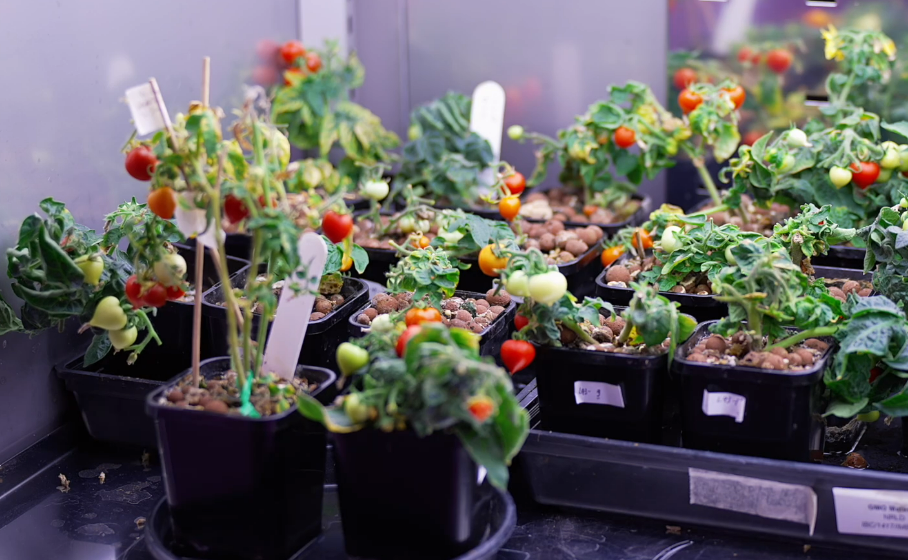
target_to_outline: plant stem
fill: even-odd
[[[633,328],[633,324],[625,318],[625,324],[617,340],[618,344],[625,344],[628,339]]]
[[[787,348],[809,338],[814,338],[824,336],[830,336],[835,334],[840,329],[841,325],[834,326],[818,327],[813,329],[802,331],[789,337],[776,342],[766,347],[766,350],[771,350],[775,348]]]
[[[754,332],[752,345],[754,349],[761,350],[763,346],[762,324],[760,311],[759,313],[756,303],[748,302],[746,305],[748,328]]]
[[[693,158],[693,162],[711,198],[716,206],[722,205],[722,200],[717,188],[704,163],[703,159],[698,157],[699,158]]]

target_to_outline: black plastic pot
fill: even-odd
[[[128,352],[111,353],[101,360],[89,366],[84,365],[84,354],[55,367],[57,374],[74,394],[89,434],[98,441],[154,447],[155,441],[153,421],[145,414],[145,398],[149,392],[191,367],[191,350],[193,303],[172,301],[156,311],[152,321],[163,344],[159,346],[154,342],[148,345],[133,365],[127,364]],[[226,353],[226,343],[215,344],[210,333],[210,321],[203,317],[201,340],[201,358],[205,359]],[[212,257],[206,252],[204,263],[202,289],[203,295],[217,283],[218,273]],[[187,263],[187,279],[195,280],[195,247],[177,244],[177,248]],[[236,273],[247,267],[248,263],[240,259],[228,258],[228,267],[231,273]]]
[[[294,406],[282,414],[257,419],[174,407],[159,403],[176,380],[148,395],[146,403],[148,414],[154,418],[168,502],[173,522],[174,535],[181,551],[187,554],[229,560],[240,559],[284,560],[320,533],[326,452],[326,435],[324,427],[303,417]],[[320,399],[324,389],[334,384],[337,375],[327,369],[304,366],[297,373],[320,385],[312,395]],[[207,359],[202,364],[202,373],[207,379],[229,369],[229,357]]]
[[[798,461],[810,461],[822,450],[824,435],[822,392],[822,375],[835,346],[830,342],[829,350],[810,368],[802,371],[779,371],[740,366],[719,365],[688,361],[686,356],[702,337],[708,334],[713,321],[700,324],[691,338],[677,350],[672,370],[681,380],[682,439],[684,447],[719,452]],[[707,415],[704,409],[709,409],[713,415]]]
[[[346,321],[355,310],[359,309],[368,297],[368,289],[365,283],[355,278],[345,277],[341,295],[345,297],[345,302],[324,318],[309,323],[301,351],[299,363],[332,369],[336,368],[335,357],[336,348],[348,337]],[[226,344],[228,328],[225,306],[219,304],[225,300],[221,285],[218,285],[204,295],[203,311],[211,320],[210,333],[215,343]],[[247,268],[231,278],[234,287],[239,287],[245,284],[249,272]],[[253,317],[253,332],[257,332],[260,316],[256,313]]]
[[[448,559],[470,550],[481,540],[489,521],[489,488],[480,484],[476,465],[455,435],[439,432],[421,439],[410,430],[387,433],[373,429],[334,435],[339,498],[347,554],[352,557],[376,559],[412,560]]]
[[[813,264],[822,266],[849,269],[863,270],[866,252],[866,248],[862,248],[847,246],[831,246],[827,254],[814,256],[811,260]]]
[[[668,351],[655,355],[636,355],[534,345],[538,352],[534,361],[540,408],[545,420],[545,429],[557,432],[641,442],[660,443],[666,384],[668,377]]]
[[[513,320],[516,313],[517,304],[513,299],[502,313],[485,329],[479,333],[481,337],[480,344],[480,354],[484,356],[491,356],[499,360],[501,346],[508,339],[513,327]],[[349,316],[348,323],[348,331],[351,337],[362,337],[369,328],[356,321],[360,314],[373,305],[370,300]],[[486,297],[485,293],[458,291],[454,292],[456,297],[482,299]]]

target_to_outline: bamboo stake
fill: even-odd
[[[197,236],[196,241],[194,292],[192,352],[192,366],[193,386],[198,387],[200,383],[200,349],[202,302],[202,291],[205,248]],[[202,102],[203,108],[207,108],[209,104],[210,86],[210,57],[205,56],[203,61]]]

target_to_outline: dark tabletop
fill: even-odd
[[[71,440],[57,434],[0,467],[0,560],[150,560],[142,528],[154,505],[165,495],[160,468],[154,453],[144,454],[142,449],[100,446],[85,441],[72,451]],[[801,544],[753,539],[689,527],[672,527],[663,522],[626,517],[545,508],[527,503],[518,496],[518,524],[505,549],[499,553],[499,559],[592,560],[803,560],[820,559],[839,560],[864,558],[859,554],[815,548],[807,549]],[[60,473],[70,481],[68,492],[61,484]],[[100,472],[106,473],[104,483],[100,479]]]

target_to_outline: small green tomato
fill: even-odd
[[[548,272],[531,276],[528,281],[528,291],[531,298],[540,303],[550,305],[561,299],[564,295],[567,289],[567,281],[565,276],[557,270],[553,270]]]
[[[369,363],[369,352],[365,349],[348,342],[344,342],[338,346],[336,353],[336,360],[341,373],[345,376],[349,376]]]
[[[806,133],[796,127],[788,131],[787,141],[788,145],[792,147],[803,147],[810,146]]]
[[[681,228],[677,226],[668,226],[663,233],[661,237],[661,249],[668,253],[673,253],[682,247],[682,243],[680,239],[678,239],[677,234],[681,232]]]
[[[132,326],[128,328],[120,330],[114,330],[107,332],[112,345],[116,350],[121,350],[133,345],[136,341],[138,332],[136,326]]]
[[[829,177],[833,185],[837,188],[841,188],[849,184],[852,179],[852,172],[846,168],[838,167],[832,167],[829,172]]]
[[[877,178],[876,183],[884,183],[888,182],[891,178],[893,174],[894,170],[891,168],[881,168],[879,174]]]
[[[794,167],[796,161],[794,156],[790,154],[786,154],[783,159],[782,163],[779,165],[778,170],[779,173],[786,173]]]
[[[369,407],[363,403],[362,403],[359,395],[355,393],[345,396],[343,406],[345,412],[352,421],[357,424],[361,424],[365,422],[369,419]]]
[[[523,127],[519,125],[513,125],[508,128],[507,133],[508,137],[513,140],[519,140],[523,138],[525,131]]]
[[[174,253],[169,253],[156,262],[153,267],[156,278],[160,283],[166,287],[177,286],[181,284],[187,271],[187,264],[185,260],[181,255]]]
[[[421,219],[417,221],[416,226],[418,230],[424,233],[429,232],[431,226],[431,222],[427,219]]]
[[[529,296],[529,278],[525,272],[521,270],[519,270],[512,273],[507,279],[505,286],[508,292],[514,296],[523,297]]]
[[[401,232],[405,234],[409,234],[415,232],[417,227],[415,219],[411,216],[405,216],[398,221],[398,227]]]
[[[885,169],[891,170],[899,167],[901,163],[901,158],[897,148],[890,147],[886,150],[883,158],[880,162],[881,167]]]
[[[899,145],[900,155],[900,164],[899,168],[901,172],[908,172],[908,145]]]
[[[378,201],[384,199],[388,194],[390,189],[388,183],[384,181],[369,181],[364,184],[361,192],[364,197],[373,200]]]
[[[99,253],[91,255],[85,255],[74,260],[74,261],[83,274],[85,283],[93,286],[98,284],[104,270],[104,263]]]
[[[877,409],[869,412],[856,415],[858,420],[862,422],[871,423],[877,421],[880,417],[880,413]]]

